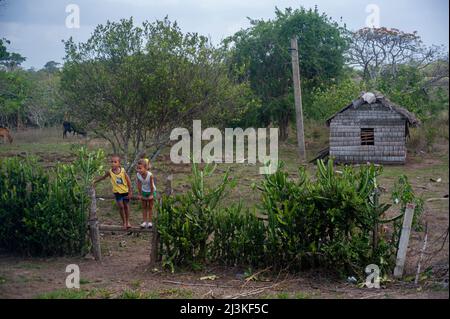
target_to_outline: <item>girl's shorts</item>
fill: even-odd
[[[144,200],[145,198],[147,201],[152,194],[151,192],[145,192],[143,190],[141,194]]]

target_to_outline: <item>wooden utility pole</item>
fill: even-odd
[[[304,129],[302,107],[301,87],[300,78],[299,61],[298,48],[297,37],[293,36],[291,39],[291,48],[290,48],[292,60],[293,81],[295,102],[296,120],[297,137],[299,150],[300,159],[303,161],[306,161],[306,156],[304,134]]]

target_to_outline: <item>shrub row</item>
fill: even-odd
[[[89,202],[86,193],[86,188],[90,183],[91,178],[99,168],[103,156],[101,152],[91,153],[81,148],[78,152],[78,159],[72,164],[58,164],[54,169],[44,170],[37,162],[35,158],[24,159],[13,157],[0,160],[0,248],[12,252],[36,256],[67,255],[82,254],[87,251],[88,243],[86,239],[87,221],[87,209]]]
[[[208,165],[203,172],[194,165],[190,192],[172,197],[164,197],[158,215],[158,228],[161,238],[161,252],[164,265],[173,268],[178,265],[197,266],[205,262],[216,262],[228,265],[246,265],[254,267],[268,267],[297,270],[309,268],[328,268],[346,274],[363,275],[365,266],[375,263],[384,271],[392,270],[399,232],[398,227],[402,214],[388,220],[384,216],[391,204],[380,203],[380,193],[377,179],[383,168],[372,165],[362,166],[358,169],[346,166],[340,171],[336,171],[331,161],[326,165],[319,160],[315,177],[308,176],[304,168],[300,168],[296,179],[289,178],[288,174],[281,166],[275,174],[269,175],[255,188],[261,192],[261,205],[252,211],[243,208],[241,204],[218,208],[218,203],[231,184],[227,172],[216,187],[206,188],[205,177],[212,175],[212,170]],[[418,201],[407,186],[407,179],[402,177],[402,187],[396,187],[398,200]],[[395,223],[392,234],[381,235],[379,230],[382,223]]]

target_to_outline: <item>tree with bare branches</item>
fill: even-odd
[[[412,33],[405,32],[397,29],[382,28],[364,28],[350,34],[351,41],[348,53],[348,60],[349,64],[362,70],[363,78],[366,81],[374,80],[384,75],[388,75],[394,78],[398,75],[398,72],[401,65],[409,65],[419,69],[425,69],[435,61],[449,59],[445,55],[443,48],[439,46],[433,46],[429,47],[425,46],[416,31]],[[435,75],[439,77],[443,74]]]

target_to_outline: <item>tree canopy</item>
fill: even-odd
[[[280,129],[281,139],[287,139],[287,127],[293,113],[293,94],[291,60],[289,48],[291,37],[296,36],[299,43],[299,60],[303,87],[305,93],[313,88],[328,85],[335,82],[341,76],[345,60],[343,56],[347,46],[347,42],[341,27],[324,14],[320,14],[317,8],[308,10],[302,8],[293,10],[289,8],[282,11],[276,8],[274,20],[250,20],[252,27],[239,31],[224,41],[225,46],[229,47],[231,51],[229,62],[231,71],[238,74],[241,80],[249,80],[252,88],[261,100],[263,105],[258,118],[259,124],[266,125],[273,121]]]
[[[85,127],[108,140],[112,145],[114,152],[123,154],[127,169],[139,158],[140,154],[150,152],[155,155],[169,140],[171,130],[176,127],[191,127],[193,118],[219,125],[239,114],[241,108],[245,108],[248,101],[242,98],[250,93],[243,84],[234,84],[227,76],[221,51],[214,48],[206,37],[193,33],[183,34],[177,24],[170,22],[167,18],[153,22],[145,22],[140,26],[135,26],[132,18],[97,26],[91,38],[85,43],[75,44],[71,38],[65,42],[66,50],[65,63],[62,72],[62,87],[66,103],[71,107],[71,114]]]

